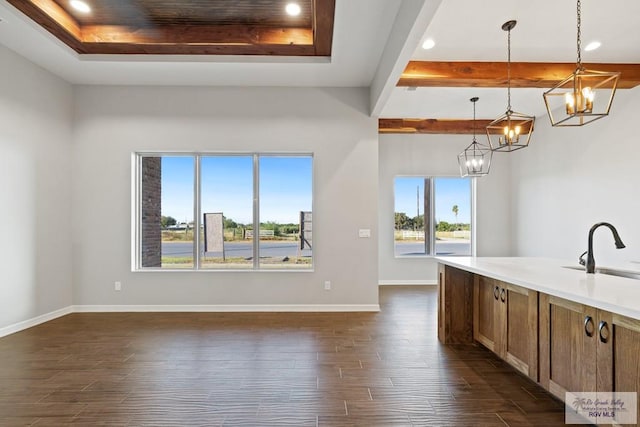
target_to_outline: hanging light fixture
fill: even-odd
[[[577,0],[577,62],[576,69],[572,74],[557,85],[543,94],[546,107],[552,126],[581,126],[608,115],[615,92],[620,74],[619,72],[607,72],[586,70],[581,61],[581,1]],[[552,113],[556,111],[556,116]]]
[[[513,111],[511,105],[510,69],[511,59],[511,31],[515,26],[518,21],[510,20],[502,25],[501,29],[508,32],[508,59],[507,66],[508,100],[506,112],[501,116],[493,121],[486,127],[486,131],[490,147],[492,151],[498,151],[511,152],[528,146],[535,121],[535,117]]]
[[[458,155],[458,160],[461,177],[480,177],[488,174],[489,173],[492,156],[492,152],[490,148],[477,142],[475,129],[476,117],[476,103],[479,99],[478,97],[474,97],[469,100],[473,103],[473,142]]]

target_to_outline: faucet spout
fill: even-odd
[[[593,254],[593,235],[596,229],[602,226],[605,226],[610,229],[614,237],[615,243],[617,249],[621,249],[626,247],[622,241],[616,229],[612,224],[605,222],[600,222],[593,225],[590,230],[588,236],[588,245],[586,265],[586,272],[592,274],[595,272],[595,260]]]

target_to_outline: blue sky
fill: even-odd
[[[260,216],[262,222],[272,221],[280,223],[298,223],[300,210],[310,211],[312,207],[312,157],[278,156],[262,156],[260,160],[260,189],[261,211]],[[203,213],[222,212],[225,217],[244,224],[252,223],[253,197],[253,156],[202,156],[201,161],[201,207]],[[162,215],[175,217],[179,222],[193,220],[194,157],[164,156],[162,160]]]
[[[435,208],[436,220],[452,223],[456,222],[456,218],[452,210],[454,205],[458,205],[458,213],[457,222],[464,223],[469,223],[471,215],[470,182],[468,178],[435,178],[435,185],[436,203]],[[394,194],[395,200],[395,212],[404,212],[410,217],[415,217],[417,214],[417,188],[420,207],[420,215],[424,214],[424,177],[396,177]]]

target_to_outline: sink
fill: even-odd
[[[633,279],[640,280],[640,272],[637,272],[625,270],[615,269],[603,267],[598,267],[594,270],[596,274],[601,274],[621,277]],[[575,270],[580,271],[585,271],[585,267],[581,266],[563,266],[563,268]]]

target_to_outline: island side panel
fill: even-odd
[[[441,264],[439,264],[438,291],[438,339],[445,344],[473,343],[473,277],[472,273]]]

